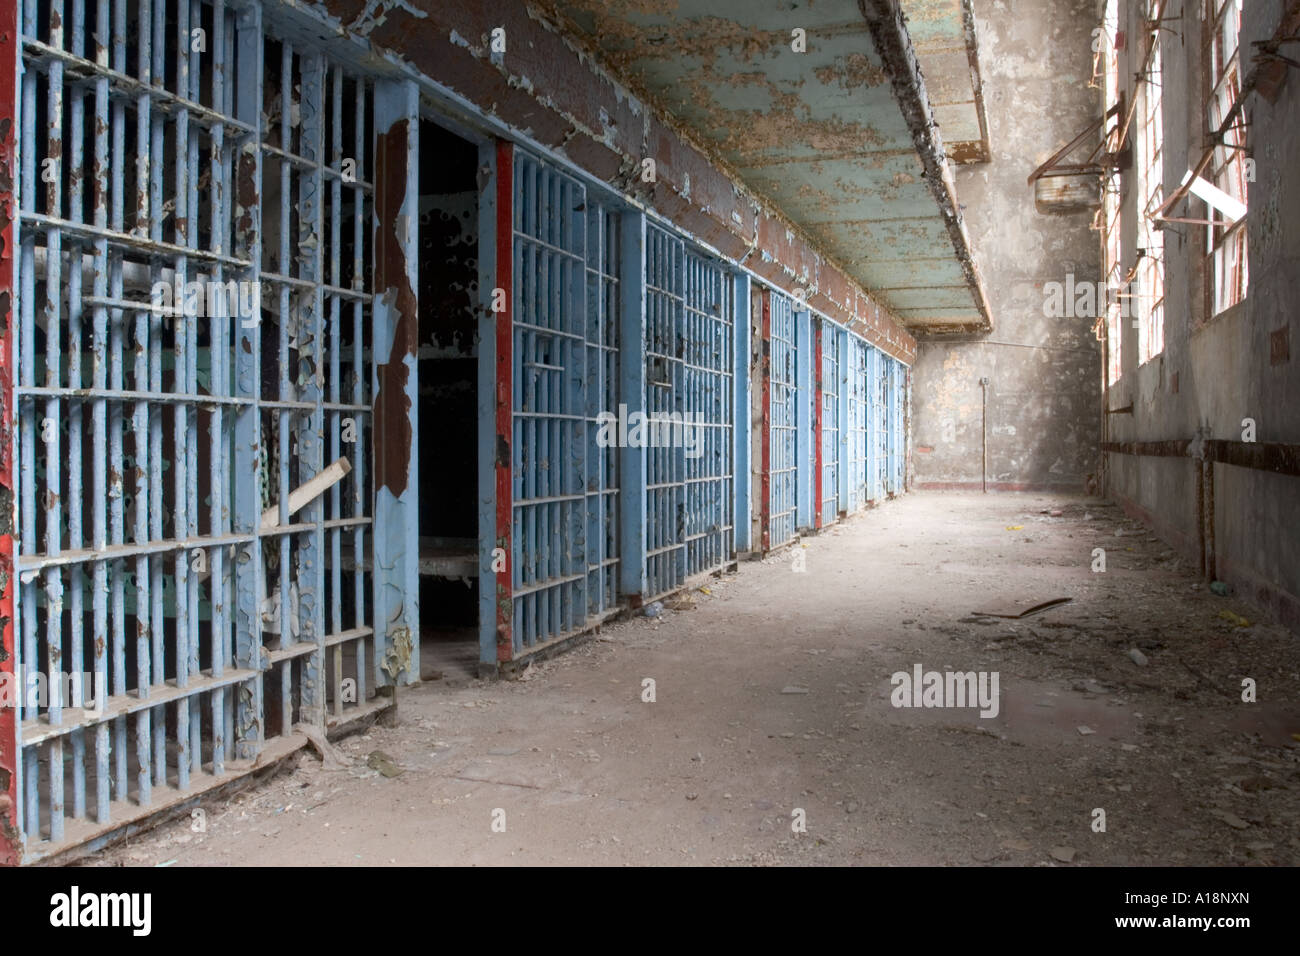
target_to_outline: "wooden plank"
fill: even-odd
[[[327,490],[352,471],[352,465],[346,457],[341,457],[291,492],[288,501],[288,515],[291,516]],[[276,504],[264,511],[261,518],[261,530],[271,530],[279,525],[279,505]]]

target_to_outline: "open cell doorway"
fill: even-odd
[[[455,680],[477,676],[478,616],[477,390],[478,378],[476,331],[478,296],[479,223],[478,146],[427,119],[421,122],[419,184],[419,328],[418,367],[420,479],[419,498],[421,644],[422,680]]]

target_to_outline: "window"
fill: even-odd
[[[1136,266],[1134,272],[1134,284],[1128,291],[1133,294],[1139,326],[1139,363],[1144,363],[1163,351],[1163,307],[1164,293],[1163,234],[1151,217],[1163,204],[1162,61],[1159,18],[1163,13],[1163,4],[1156,0],[1148,0],[1143,4],[1148,41],[1151,45],[1148,69],[1140,85],[1140,109],[1137,142],[1139,171],[1138,196],[1141,212],[1138,225]]]
[[[1212,136],[1223,126],[1241,92],[1241,60],[1239,46],[1242,0],[1210,0],[1213,11],[1209,40],[1210,90],[1208,109],[1209,130]],[[1233,221],[1211,207],[1208,214],[1213,224],[1208,226],[1207,245],[1213,260],[1213,314],[1217,314],[1245,299],[1248,284],[1246,216]],[[1244,121],[1239,113],[1216,143],[1209,170],[1213,184],[1244,205],[1247,200],[1247,164]]]
[[[1113,385],[1122,373],[1121,348],[1122,334],[1120,288],[1123,282],[1121,262],[1120,179],[1118,169],[1111,168],[1103,181],[1103,200],[1100,225],[1102,237],[1103,273],[1107,295],[1105,319],[1108,363],[1107,383]],[[1116,41],[1118,26],[1118,0],[1107,0],[1104,17],[1102,45],[1098,57],[1103,79],[1104,115],[1108,116],[1103,129],[1103,139],[1106,153],[1118,152],[1122,116],[1110,113],[1119,102],[1119,59]]]

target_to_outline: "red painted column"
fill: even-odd
[[[822,528],[823,470],[823,378],[823,325],[818,319],[813,318],[814,334],[814,344],[813,369],[815,402],[814,413],[814,520],[813,524],[816,529]]]
[[[0,3],[0,681],[13,691],[15,700],[0,702],[0,865],[17,865],[22,859],[22,844],[18,829],[18,766],[21,754],[15,697],[20,693],[15,667],[14,593],[18,583],[14,573],[15,557],[16,498],[13,477],[14,407],[11,333],[14,327],[15,259],[14,226],[17,210],[14,191],[17,176],[15,119],[16,115],[17,3]]]
[[[513,553],[512,544],[513,488],[512,477],[513,397],[513,255],[514,248],[513,209],[514,188],[513,169],[513,144],[500,139],[497,144],[496,247],[496,287],[504,299],[504,309],[495,313],[496,400],[495,419],[496,441],[496,546],[505,552],[506,569],[497,574],[496,617],[497,651],[498,663],[513,659]]]
[[[770,548],[771,494],[770,459],[771,453],[771,318],[769,290],[763,289],[761,293],[761,350],[760,367],[762,412],[761,417],[761,458],[759,511],[761,518],[761,549],[765,554]]]

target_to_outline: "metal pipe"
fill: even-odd
[[[988,453],[987,406],[987,393],[990,380],[986,377],[982,377],[979,381],[982,391],[982,466],[981,477],[983,493],[987,493]]]

